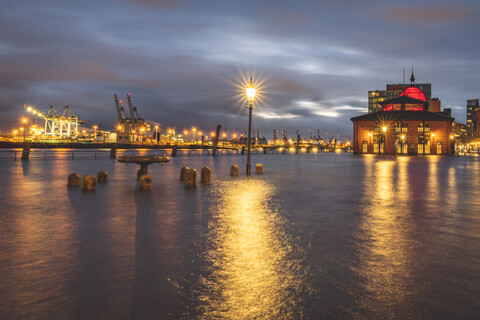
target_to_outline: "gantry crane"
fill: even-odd
[[[70,110],[68,106],[64,107],[61,111],[57,112],[52,106],[45,112],[40,111],[31,106],[25,105],[24,107],[28,112],[45,120],[45,128],[44,133],[49,136],[70,137],[76,137],[78,134],[78,125],[86,122],[80,119]]]
[[[117,112],[117,126],[116,128],[119,139],[119,141],[128,142],[135,142],[137,138],[144,135],[146,131],[150,130],[150,125],[144,121],[146,120],[140,117],[138,113],[137,108],[132,106],[131,98],[129,93],[127,93],[127,102],[118,99],[117,94],[114,94],[114,98]],[[127,117],[125,111],[126,104],[128,101],[128,105],[130,117]]]

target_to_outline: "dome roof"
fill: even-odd
[[[421,90],[417,88],[412,86],[407,88],[399,94],[401,95],[399,96],[407,96],[416,99],[426,101],[426,99],[425,95]]]

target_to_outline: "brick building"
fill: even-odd
[[[426,155],[430,154],[443,155],[449,155],[453,154],[452,145],[452,124],[454,120],[448,112],[434,112],[428,111],[430,104],[421,90],[413,86],[405,89],[398,97],[381,102],[381,111],[370,113],[352,118],[354,129],[354,153],[358,154],[417,155]],[[440,101],[438,99],[438,105],[435,109],[439,108]]]

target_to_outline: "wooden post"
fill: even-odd
[[[30,143],[25,142],[23,146],[22,154],[21,159],[22,160],[29,160],[30,150]]]
[[[216,156],[216,152],[217,148],[218,140],[220,133],[222,125],[217,125],[215,136],[213,142],[212,156]]]

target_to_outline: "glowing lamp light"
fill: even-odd
[[[27,121],[26,117],[25,119],[24,117],[22,120],[23,123],[26,123]]]
[[[435,137],[435,135],[436,134],[432,133],[432,137]]]
[[[387,127],[385,126],[383,126],[382,129],[383,132],[385,133],[387,129]]]
[[[404,140],[405,138],[404,134],[403,136],[402,134],[401,139]]]
[[[188,133],[188,131],[185,130],[184,133],[186,136]]]
[[[246,91],[247,99],[250,105],[251,104],[252,104],[255,99],[257,89],[254,87],[252,77],[250,80],[249,86],[245,89]]]

